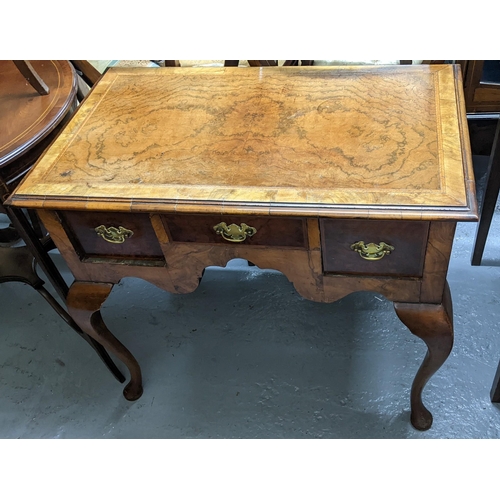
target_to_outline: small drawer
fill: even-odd
[[[135,259],[154,259],[163,258],[163,253],[159,244],[148,214],[136,213],[81,212],[73,211],[58,212],[58,214],[69,238],[81,258],[112,258],[117,257]]]
[[[214,216],[210,215],[163,215],[162,219],[172,242],[183,242],[238,245],[267,246],[277,246],[303,248],[307,247],[307,235],[305,219],[301,218],[266,217],[256,217],[221,215]]]
[[[423,272],[423,265],[427,242],[429,226],[429,222],[411,221],[378,221],[335,219],[320,219],[323,265],[324,273],[417,277],[421,277]]]

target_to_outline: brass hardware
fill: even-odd
[[[103,224],[95,228],[96,233],[100,236],[106,241],[110,243],[120,244],[124,243],[126,238],[130,238],[134,233],[132,231],[121,226],[120,225],[118,229],[112,226],[107,229]]]
[[[217,234],[221,235],[225,240],[232,242],[241,242],[245,240],[247,236],[250,237],[254,235],[257,231],[254,227],[251,227],[244,223],[238,225],[233,223],[228,226],[225,222],[222,222],[213,227],[213,228]]]
[[[374,261],[382,259],[385,255],[389,254],[396,249],[392,246],[384,242],[380,242],[378,245],[374,243],[369,243],[365,245],[364,241],[358,241],[350,246],[351,250],[358,252],[361,257],[367,260]]]

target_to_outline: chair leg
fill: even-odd
[[[480,265],[482,258],[489,230],[495,209],[500,189],[500,149],[498,146],[500,127],[500,120],[499,120],[496,131],[490,159],[488,169],[486,187],[480,212],[477,228],[471,263],[474,267]]]
[[[5,260],[16,262],[13,272],[10,266],[7,271],[3,272],[3,281],[21,281],[29,284],[39,292],[65,321],[83,338],[92,346],[112,374],[120,383],[126,379],[116,366],[103,346],[82,331],[78,325],[43,286],[44,282],[38,277],[33,268],[33,263],[36,262],[42,269],[65,304],[69,288],[52,260],[47,253],[43,243],[37,238],[35,233],[22,210],[9,207],[5,207],[9,217],[25,242],[26,247],[7,249],[3,251],[16,251],[14,258]],[[22,266],[24,270],[23,276],[20,276]],[[19,264],[26,260],[23,266]],[[0,274],[0,283],[2,278]]]
[[[69,288],[52,260],[48,255],[42,243],[37,237],[33,229],[22,210],[11,207],[5,207],[8,215],[17,230],[34,257],[37,263],[45,274],[61,298],[65,301],[68,293]]]
[[[34,267],[34,258],[26,246],[12,248],[0,248],[0,283],[7,282],[22,282],[30,286],[40,293],[62,319],[86,341],[89,343],[113,375],[119,382],[123,382],[125,378],[110,357],[102,345],[83,332],[65,309],[61,305],[46,289],[43,281],[36,273]]]
[[[87,342],[88,342],[95,351],[101,360],[117,380],[121,383],[125,382],[125,377],[118,368],[113,361],[103,346],[80,329],[80,328],[68,313],[44,287],[39,285],[40,286],[34,287],[47,301],[52,307],[67,324]]]
[[[31,225],[38,239],[42,239],[46,234],[46,232],[42,226],[41,222],[35,210],[32,210],[28,209],[27,211]]]
[[[494,380],[491,391],[490,396],[492,402],[496,403],[500,403],[500,361],[499,363]]]

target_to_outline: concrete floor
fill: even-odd
[[[409,424],[409,395],[411,383],[426,350],[422,341],[412,335],[397,318],[390,301],[370,293],[355,293],[331,305],[305,301],[281,273],[247,266],[246,261],[234,260],[225,268],[208,268],[199,289],[189,295],[171,295],[142,280],[126,279],[116,286],[102,309],[106,324],[137,358],[143,370],[144,394],[137,402],[126,402],[121,393],[123,386],[116,381],[86,343],[64,323],[37,292],[20,283],[0,284],[0,438],[495,438],[500,438],[500,405],[490,403],[489,392],[500,355],[500,217],[495,216],[481,267],[471,267],[470,258],[476,223],[459,223],[449,270],[449,282],[454,302],[455,344],[450,357],[425,388],[423,400],[435,417],[432,429],[422,433]],[[71,278],[58,252],[51,252],[67,280]]]

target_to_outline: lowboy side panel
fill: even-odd
[[[441,222],[435,221],[430,224],[428,241],[424,265],[424,273],[421,290],[420,301],[424,303],[430,303],[441,304],[443,295],[446,284],[446,279],[456,226],[455,222]]]

